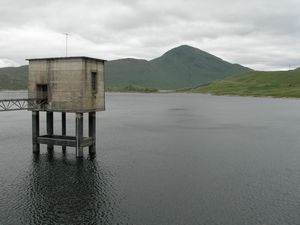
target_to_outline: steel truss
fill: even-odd
[[[35,99],[25,98],[23,99],[6,99],[0,100],[0,112],[3,111],[9,111],[24,110],[37,109],[37,108],[41,110],[44,109],[44,105],[47,103],[47,99]]]

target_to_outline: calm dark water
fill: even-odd
[[[0,224],[7,225],[30,224],[113,224],[156,225],[191,225],[196,224],[219,225],[224,224],[239,225],[268,224],[272,225],[299,224],[300,218],[300,101],[295,99],[282,99],[239,97],[221,97],[192,94],[107,94],[107,111],[97,114],[97,157],[93,160],[89,159],[86,149],[84,160],[75,160],[75,149],[69,148],[64,156],[58,146],[53,155],[48,155],[44,145],[39,157],[34,157],[31,151],[31,113],[25,111],[0,113]],[[71,113],[68,117],[68,134],[74,134],[74,117]],[[59,133],[59,114],[55,115],[57,133]],[[46,121],[43,114],[41,120]]]

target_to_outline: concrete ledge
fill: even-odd
[[[45,135],[37,137],[37,143],[41,144],[54,145],[62,146],[77,147],[76,137],[75,136],[71,136],[53,135]],[[94,138],[87,137],[83,137],[80,142],[80,146],[78,147],[86,147],[92,145],[95,141],[92,139]]]

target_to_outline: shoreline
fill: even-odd
[[[275,96],[260,96],[252,95],[224,94],[203,93],[199,92],[185,92],[173,90],[159,90],[155,92],[129,91],[105,91],[105,93],[122,93],[131,94],[129,93],[138,94],[182,94],[201,95],[216,96],[223,97],[221,96],[228,97],[246,97],[259,98],[278,99],[295,99],[300,100],[300,97],[295,97]],[[15,90],[4,89],[0,90],[0,93],[7,93],[11,92],[12,93],[22,92],[26,92],[28,91],[23,89],[19,90]]]

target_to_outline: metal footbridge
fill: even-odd
[[[28,98],[28,92],[24,91],[22,92],[2,92],[3,96],[0,97],[0,112],[7,111],[25,110],[29,110],[35,108],[40,108],[47,103],[47,99],[45,98]]]
[[[0,112],[3,111],[10,111],[23,110],[27,110],[35,108],[39,108],[47,102],[47,99],[28,98],[22,98],[18,99],[5,99],[1,100],[0,98]]]

